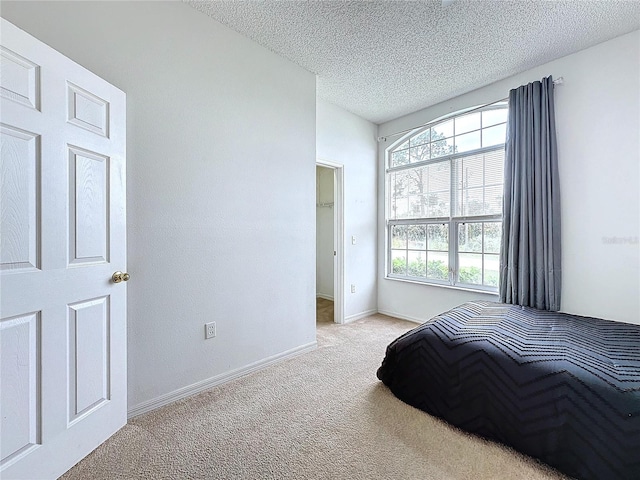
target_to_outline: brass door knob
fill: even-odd
[[[125,281],[125,282],[129,280],[130,276],[127,272],[116,271],[112,276],[112,281],[115,283],[119,283],[123,281]]]

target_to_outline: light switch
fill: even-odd
[[[356,237],[355,235],[351,237],[352,245],[356,245]]]

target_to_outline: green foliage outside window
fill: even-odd
[[[426,278],[446,280],[449,278],[448,266],[444,262],[437,260],[427,262],[427,264],[421,259],[419,259],[409,262],[408,267],[405,258],[393,258],[392,273],[406,275],[409,277],[425,277],[425,266],[426,268]],[[482,285],[482,273],[480,268],[473,266],[459,268],[459,281],[462,283]],[[498,286],[498,272],[488,270],[485,274],[485,280],[484,284],[490,286]]]
[[[425,264],[424,260],[419,259],[409,262],[408,271],[407,270],[407,261],[403,258],[394,258],[393,260],[392,273],[405,274],[415,277],[425,277],[425,271],[428,278],[446,280],[449,278],[448,266],[444,262],[437,260],[430,261]]]

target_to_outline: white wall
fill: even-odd
[[[317,158],[344,165],[344,239],[343,246],[345,262],[344,294],[345,300],[345,318],[348,322],[363,314],[375,312],[377,308],[376,266],[377,244],[377,188],[376,184],[377,172],[376,159],[377,143],[376,139],[377,129],[376,125],[319,98],[317,105]],[[351,293],[350,284],[356,285],[356,293]],[[351,236],[356,236],[356,244],[352,245]]]
[[[510,89],[546,76],[563,77],[566,83],[555,90],[562,213],[563,282],[561,310],[567,312],[640,324],[640,246],[637,241],[640,234],[640,72],[640,32],[636,31],[426,109],[381,125],[380,136],[416,126],[462,108],[484,104],[506,97]],[[401,316],[424,320],[467,300],[475,298],[498,299],[491,296],[405,283],[384,279],[384,199],[381,194],[379,204],[379,277],[378,302],[380,310]],[[378,162],[380,167],[379,188],[382,193],[384,178],[384,144],[380,146]]]
[[[332,169],[318,166],[316,170],[316,199],[317,203],[316,210],[316,295],[323,298],[334,300],[334,207],[325,205],[334,203],[334,172]]]
[[[127,188],[129,273],[128,342],[129,408],[136,407],[169,392],[315,342],[315,86],[314,76],[181,2],[2,2],[2,16],[123,90],[127,95]],[[204,341],[204,322],[217,321],[217,338]]]

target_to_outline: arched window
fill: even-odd
[[[502,219],[503,179],[507,107],[505,102],[466,112],[452,115],[415,130],[387,150],[386,187],[387,251],[387,277],[443,285],[450,285],[497,292]]]

